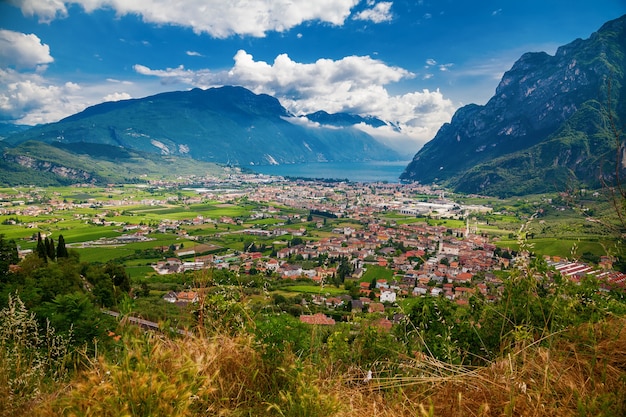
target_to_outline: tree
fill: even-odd
[[[149,296],[150,292],[150,289],[147,283],[145,281],[141,283],[141,295],[145,297]]]
[[[83,345],[93,342],[94,338],[102,337],[106,326],[101,323],[103,316],[85,293],[75,292],[74,293],[62,294],[56,296],[52,301],[45,303],[40,312],[50,319],[51,324],[59,331],[65,333],[71,333],[76,344]]]
[[[372,278],[370,282],[369,289],[372,290],[376,288],[377,281],[375,277],[373,278]]]
[[[0,235],[0,281],[4,281],[9,272],[9,266],[13,264],[17,264],[19,260],[17,249],[17,246],[14,240],[8,241],[4,239],[4,235]]]
[[[337,269],[337,275],[339,279],[339,283],[343,283],[346,277],[347,276],[351,275],[353,271],[352,265],[350,263],[347,258],[342,256],[339,265]]]
[[[121,291],[125,293],[130,292],[131,286],[130,278],[127,273],[123,266],[115,264],[109,263],[105,268],[105,273],[109,275],[112,281],[113,285]]]
[[[53,260],[56,259],[56,252],[53,239],[51,238],[46,237],[44,243],[44,244],[46,251],[46,255],[49,259]]]
[[[34,280],[34,286],[38,288],[43,302],[52,301],[58,295],[80,290],[80,277],[70,273],[68,270],[55,263],[48,263],[42,267],[35,270],[31,273]]]
[[[37,241],[36,252],[40,259],[47,261],[47,252],[40,232],[38,232],[37,237]]]
[[[69,254],[66,247],[65,242],[63,235],[59,235],[56,252],[56,255],[57,259],[62,258],[68,258]]]

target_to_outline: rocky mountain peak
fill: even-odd
[[[489,181],[489,187],[472,188],[465,185],[464,179],[468,171],[477,172],[477,167],[497,161],[504,157],[522,153],[549,140],[588,103],[606,100],[607,80],[611,80],[615,90],[615,101],[619,102],[622,83],[626,69],[625,59],[626,45],[625,16],[606,24],[587,40],[578,39],[558,49],[554,56],[541,52],[524,53],[503,76],[493,97],[483,106],[474,105],[466,106],[458,110],[450,123],[443,126],[432,141],[428,142],[416,155],[402,175],[401,179],[425,182],[445,182],[454,185],[457,189],[474,192],[484,192],[493,187],[493,181]],[[591,178],[578,178],[587,182],[593,182]]]

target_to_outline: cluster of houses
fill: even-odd
[[[360,283],[359,298],[316,297],[313,302],[331,308],[342,308],[348,303],[357,311],[377,311],[402,297],[421,296],[445,297],[463,305],[473,295],[479,293],[488,300],[498,297],[503,284],[493,271],[514,267],[514,258],[501,256],[493,244],[468,224],[463,228],[451,228],[420,223],[398,224],[377,214],[391,211],[406,215],[427,215],[433,217],[467,217],[468,212],[486,212],[491,208],[479,206],[463,206],[446,199],[443,194],[418,184],[376,184],[318,183],[303,181],[287,181],[259,176],[244,178],[242,174],[214,184],[217,188],[197,189],[198,196],[169,196],[162,199],[144,199],[139,202],[145,205],[167,204],[175,201],[190,204],[208,200],[226,202],[243,197],[266,206],[253,213],[251,219],[272,218],[283,221],[269,227],[265,225],[236,231],[260,239],[285,236],[300,237],[300,243],[278,249],[274,256],[267,257],[255,251],[216,255],[220,248],[214,245],[197,245],[187,248],[177,248],[175,256],[155,263],[153,267],[157,274],[181,273],[211,268],[226,269],[238,273],[257,272],[292,280],[306,278],[323,285],[338,276],[337,259],[347,260],[352,266],[351,280],[359,281],[369,266],[375,265],[393,270],[393,278]],[[185,230],[187,226],[200,226],[208,223],[240,225],[242,220],[225,216],[213,219],[199,215],[191,219],[163,220],[157,225],[116,223],[114,214],[127,205],[136,205],[139,201],[130,197],[106,202],[106,210],[88,220],[99,225],[119,225],[125,233],[116,239],[116,243],[129,243],[147,240],[150,232],[174,233],[186,239],[194,240]],[[598,267],[551,257],[548,263],[563,275],[575,281],[586,275],[594,275],[607,283],[606,288],[626,285],[626,275],[611,270],[610,259],[604,258]],[[278,205],[360,221],[362,227],[341,226],[318,239],[307,239],[307,228],[297,225],[303,221],[301,214],[281,212]],[[94,205],[95,201],[76,203],[54,200],[41,207],[23,203],[33,196],[25,194],[0,208],[2,214],[33,215],[49,213],[55,210]],[[166,294],[166,301],[184,305],[198,300],[188,292]],[[330,259],[316,267],[304,268],[302,260]],[[414,196],[419,194],[431,197],[419,203]],[[324,321],[321,317],[315,316],[301,320]],[[323,219],[316,217],[317,227],[323,227]],[[225,188],[228,182],[242,186]]]
[[[154,265],[156,271],[161,274],[213,268],[226,268],[237,273],[246,273],[254,269],[258,272],[293,280],[305,278],[324,286],[337,275],[337,269],[332,263],[307,269],[297,260],[309,260],[324,257],[332,259],[345,259],[352,263],[354,273],[349,278],[358,281],[370,264],[394,270],[393,279],[378,279],[374,282],[359,282],[359,298],[354,299],[350,296],[334,297],[320,295],[313,297],[312,303],[331,309],[342,308],[349,302],[352,310],[369,312],[384,311],[386,305],[394,305],[399,297],[442,296],[462,305],[467,303],[471,296],[479,293],[488,300],[497,298],[501,292],[503,283],[492,271],[511,267],[513,260],[509,257],[499,257],[496,248],[487,237],[470,233],[468,229],[451,229],[444,226],[430,226],[424,223],[415,223],[400,225],[390,225],[379,222],[371,222],[363,229],[344,227],[333,230],[332,236],[310,240],[278,250],[275,256],[269,257],[253,252],[195,256],[193,261],[183,261],[178,258],[171,258]],[[550,261],[552,266],[563,275],[575,280],[585,274],[595,274],[599,277],[610,278],[615,284],[626,284],[626,275],[612,272],[606,258],[598,271],[584,264],[561,261]],[[324,319],[314,315],[301,318],[305,322],[315,322],[319,324],[330,324],[331,319]]]
[[[495,297],[502,282],[490,272],[495,269],[509,266],[509,259],[495,256],[495,248],[485,237],[467,234],[467,230],[451,230],[445,227],[418,223],[396,226],[371,223],[367,228],[360,230],[350,227],[344,227],[333,230],[333,235],[317,240],[311,240],[277,250],[275,257],[266,257],[257,252],[234,253],[223,255],[195,255],[192,260],[183,261],[179,258],[171,258],[155,263],[154,268],[158,274],[178,273],[209,268],[228,269],[236,273],[246,273],[253,269],[258,272],[292,280],[305,278],[322,285],[334,278],[338,272],[334,262],[306,269],[299,260],[318,259],[322,257],[335,260],[344,259],[351,263],[353,271],[349,279],[360,280],[365,270],[372,264],[394,270],[394,280],[378,279],[373,287],[370,282],[362,282],[359,291],[364,299],[355,301],[368,304],[365,300],[375,299],[382,303],[394,304],[398,297],[417,296],[444,296],[463,304],[477,290],[487,297]],[[319,301],[332,308],[342,305],[331,298]],[[200,247],[177,253],[189,255],[201,252]],[[399,251],[398,246],[412,249]],[[476,279],[478,273],[481,279]]]

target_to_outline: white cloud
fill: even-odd
[[[427,66],[433,66],[437,64],[436,60],[431,58],[429,59],[427,59],[426,62]]]
[[[138,85],[128,81],[112,79],[107,79],[100,83],[88,84],[79,84],[71,82],[59,82],[46,78],[42,73],[22,73],[10,68],[0,68],[0,120],[18,124],[32,125],[55,122],[63,118],[79,112],[90,106],[106,101],[119,100],[146,95],[146,91],[152,90],[155,94],[159,89],[146,85]],[[120,87],[128,92],[116,92]]]
[[[70,82],[60,84],[48,81],[43,75],[48,64],[54,61],[48,45],[42,43],[38,36],[31,34],[27,34],[0,29],[0,119],[22,124],[35,124],[56,121],[63,117],[84,109],[82,102],[76,100],[80,92],[80,85]]]
[[[355,20],[360,20],[371,21],[375,23],[380,23],[390,21],[394,18],[391,11],[392,2],[380,2],[372,8],[364,10],[356,14],[354,17]],[[373,6],[372,2],[368,2],[368,6]]]
[[[132,82],[128,81],[115,79],[111,78],[107,78],[106,81],[112,83],[118,83],[126,85],[132,85]]]
[[[394,96],[388,93],[386,86],[404,79],[415,77],[412,73],[402,68],[390,66],[368,56],[349,56],[338,60],[320,59],[313,63],[297,63],[285,54],[278,55],[273,62],[255,61],[252,55],[240,49],[235,56],[235,64],[229,71],[213,72],[207,69],[196,71],[186,69],[182,66],[160,70],[154,70],[142,65],[134,65],[136,73],[158,77],[164,83],[184,83],[190,86],[204,88],[226,85],[241,85],[257,93],[265,93],[277,97],[283,106],[293,113],[299,115],[321,110],[331,113],[346,112],[371,115],[400,124],[404,132],[414,140],[421,143],[432,138],[442,123],[449,121],[455,109],[454,105],[438,91],[432,92],[427,90]]]
[[[186,51],[186,54],[189,56],[193,56],[200,57],[204,56],[200,53],[195,51]]]
[[[67,10],[65,6],[65,2],[61,0],[9,0],[9,2],[20,8],[25,16],[39,16],[39,23],[48,23],[59,17],[67,17]]]
[[[0,115],[4,118],[20,124],[31,124],[47,123],[77,112],[83,109],[84,105],[78,99],[81,89],[78,84],[69,82],[59,85],[48,82],[39,74],[21,74],[9,69],[0,70],[0,78],[9,82],[0,86]]]
[[[34,34],[28,34],[0,29],[0,66],[5,67],[29,68],[34,68],[38,66],[48,64],[54,61],[53,57],[50,54],[50,49],[47,44],[43,44],[39,38]]]
[[[401,155],[407,158],[407,159],[413,157],[414,155],[425,142],[424,140],[417,140],[408,135],[403,132],[398,131],[395,127],[386,125],[379,127],[375,127],[363,123],[354,126],[375,138],[382,143],[397,151]]]
[[[234,35],[244,35],[263,37],[269,31],[283,32],[307,21],[318,21],[342,26],[359,0],[235,0],[231,1],[217,0],[177,0],[175,5],[169,0],[147,0],[139,1],[117,0],[74,0],[70,1],[50,0],[11,0],[11,2],[21,8],[23,13],[28,16],[37,15],[41,21],[50,21],[58,17],[67,16],[66,4],[80,4],[88,13],[98,9],[111,8],[120,16],[130,14],[140,15],[146,23],[168,24],[192,28],[195,33],[206,33],[217,38],[224,38]]]
[[[109,94],[103,97],[103,101],[107,102],[110,101],[118,101],[130,99],[133,97],[129,94],[124,92],[125,93],[114,92],[116,93]]]
[[[295,124],[303,126],[310,128],[319,128],[321,127],[320,123],[312,121],[305,116],[300,116],[298,117],[284,117],[283,120],[285,120],[293,124]]]

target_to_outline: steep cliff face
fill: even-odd
[[[556,175],[559,180],[550,182],[550,187],[559,187],[565,177],[593,185],[598,182],[599,170],[586,166],[589,158],[608,154],[615,142],[607,128],[606,120],[609,102],[613,107],[613,116],[618,119],[625,109],[623,82],[626,65],[626,16],[608,23],[586,40],[577,40],[559,48],[554,56],[543,53],[526,53],[504,75],[493,96],[485,106],[469,105],[458,110],[449,124],[442,126],[436,136],[417,153],[400,178],[424,183],[442,182],[460,191],[493,194],[512,194],[539,191],[547,191],[547,187],[537,187],[543,177]],[[520,186],[528,179],[533,179],[534,185]],[[589,118],[587,123],[580,118],[583,114]]]
[[[22,167],[42,172],[48,172],[63,178],[85,182],[90,182],[93,178],[92,174],[83,170],[65,166],[52,162],[39,160],[30,156],[20,155],[16,155],[14,156],[9,156],[4,158],[5,161],[14,163]]]

